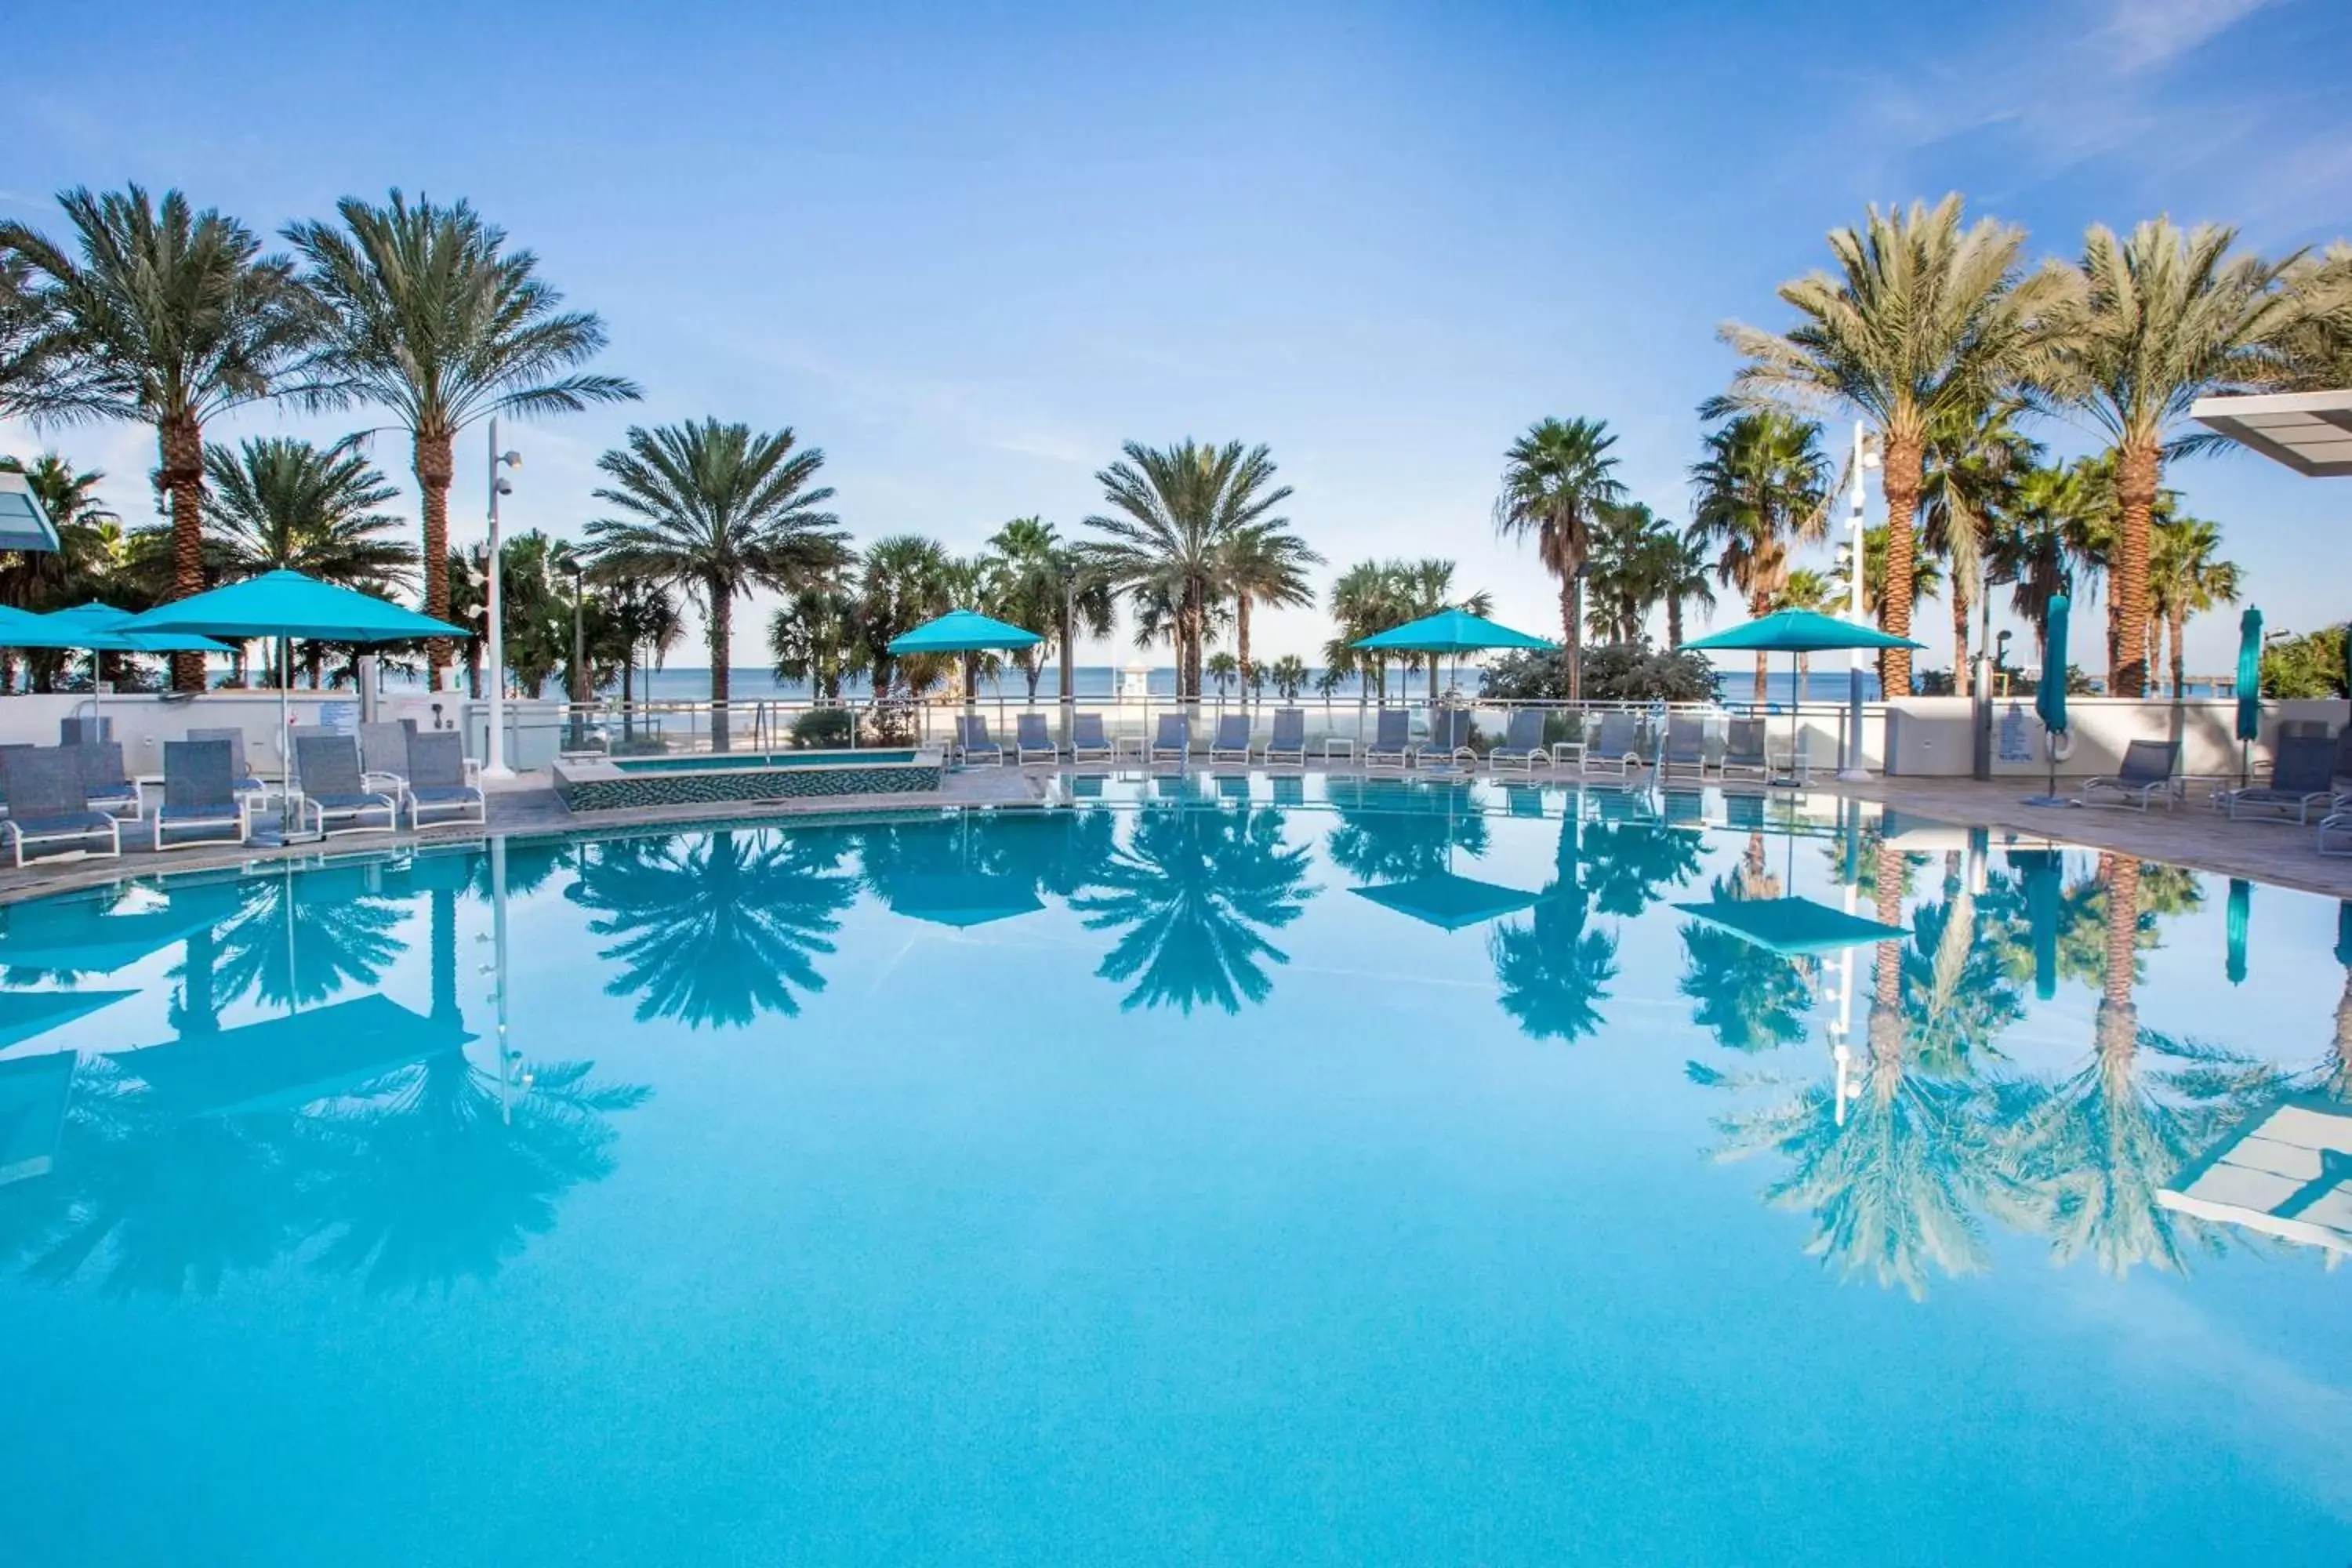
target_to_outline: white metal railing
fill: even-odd
[[[1655,757],[1670,718],[1698,719],[1710,761],[1721,757],[1733,718],[1763,719],[1766,742],[1776,761],[1786,757],[1793,731],[1801,760],[1811,769],[1833,769],[1841,756],[1848,717],[1843,704],[1665,703],[1652,701],[1505,700],[1451,694],[1433,704],[1429,699],[1252,698],[1212,693],[1190,701],[1169,695],[1028,700],[1015,692],[975,698],[969,709],[987,723],[992,738],[1011,746],[1023,715],[1040,715],[1055,739],[1066,742],[1075,714],[1097,715],[1110,742],[1149,744],[1163,714],[1189,714],[1196,750],[1205,748],[1221,718],[1247,713],[1254,742],[1268,738],[1276,709],[1301,709],[1309,753],[1320,754],[1329,741],[1359,752],[1375,736],[1381,709],[1404,710],[1416,742],[1432,734],[1432,707],[1470,714],[1475,746],[1481,751],[1499,742],[1516,712],[1531,710],[1546,713],[1545,742],[1586,740],[1607,713],[1631,713],[1636,720],[1637,748],[1644,758]],[[836,700],[765,698],[726,704],[679,700],[541,705],[562,752],[667,754],[950,744],[967,704],[957,698],[877,701],[864,697]]]

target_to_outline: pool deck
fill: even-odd
[[[2021,804],[2028,790],[2010,781],[1900,778],[1850,784],[1817,780],[1808,792],[1814,796],[1844,795],[1937,821],[1993,827],[2352,900],[2352,857],[2321,857],[2315,850],[2315,828],[2229,821],[2202,802],[2172,810],[2042,808]],[[1050,770],[1003,767],[947,773],[938,792],[637,807],[574,815],[562,804],[545,773],[521,774],[488,786],[488,833],[530,835],[719,822],[750,822],[968,807],[1022,808],[1040,806]],[[170,872],[316,860],[332,855],[404,851],[415,846],[478,840],[486,831],[476,824],[429,826],[421,832],[351,834],[319,844],[180,849],[160,855],[129,847],[140,826],[127,824],[125,854],[118,860],[61,857],[19,869],[0,866],[0,905],[47,892]],[[1318,763],[1308,771],[1361,777],[1360,764]],[[1574,783],[1572,773],[1549,782]]]

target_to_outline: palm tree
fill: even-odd
[[[1286,520],[1275,520],[1239,530],[1226,546],[1222,572],[1223,582],[1234,599],[1234,627],[1238,672],[1244,687],[1251,687],[1254,669],[1251,655],[1252,611],[1259,604],[1271,608],[1298,608],[1312,605],[1316,597],[1305,574],[1307,568],[1323,564],[1325,560],[1287,530]]]
[[[685,632],[673,595],[661,585],[633,577],[600,578],[592,565],[592,580],[596,580],[607,627],[620,658],[624,712],[625,738],[633,737],[635,664],[640,653],[649,653],[656,668]]]
[[[1204,674],[1213,686],[1220,700],[1241,676],[1241,666],[1234,654],[1224,649],[1210,656],[1204,662]]]
[[[888,651],[888,642],[951,608],[950,559],[938,542],[919,535],[901,534],[878,540],[864,552],[858,577],[856,622],[864,638],[862,659],[876,700],[887,700],[898,662]],[[909,660],[915,670],[926,672],[926,679],[908,681],[910,694],[928,682],[928,672],[935,660]]]
[[[1108,637],[1112,631],[1112,595],[1087,552],[1063,540],[1052,524],[1034,517],[1008,521],[988,542],[1000,559],[1004,599],[1013,623],[1034,629],[1052,628],[1047,644],[1021,653],[1032,704],[1035,700],[1044,647],[1052,647],[1059,658],[1059,696],[1066,710],[1075,695],[1075,645],[1079,637]]]
[[[1333,691],[1347,675],[1372,671],[1381,700],[1386,700],[1387,654],[1356,648],[1355,642],[1410,619],[1397,563],[1366,561],[1348,569],[1332,584],[1328,602],[1336,632],[1323,650],[1323,665]]]
[[[53,389],[51,361],[58,348],[52,300],[39,289],[30,263],[13,250],[0,246],[0,418],[22,418],[38,412]]]
[[[1295,701],[1308,681],[1310,673],[1304,660],[1298,656],[1286,654],[1275,660],[1268,668],[1268,673],[1278,694],[1285,701]]]
[[[208,442],[205,458],[222,545],[222,575],[235,580],[278,570],[295,570],[336,584],[383,595],[411,576],[415,550],[392,537],[401,527],[400,520],[376,510],[397,493],[361,454],[358,437],[348,437],[323,450],[299,437],[256,437],[235,448]],[[324,646],[312,642],[309,650],[312,685],[318,685]]]
[[[1712,584],[1713,568],[1703,535],[1695,524],[1676,532],[1669,531],[1656,540],[1655,586],[1666,608],[1668,648],[1678,651],[1685,640],[1685,605],[1695,600],[1711,615],[1717,602]]]
[[[455,473],[454,439],[460,431],[484,418],[580,411],[593,405],[636,400],[640,389],[624,378],[576,371],[606,345],[603,322],[592,312],[562,310],[562,295],[536,276],[538,258],[529,250],[508,250],[504,231],[487,224],[463,201],[442,206],[422,198],[411,205],[395,187],[383,206],[348,196],[338,204],[341,229],[321,222],[296,223],[285,232],[307,262],[306,281],[326,309],[320,384],[311,395],[320,402],[360,401],[392,410],[412,435],[413,468],[422,500],[425,614],[447,619],[447,494]],[[428,645],[428,685],[438,690],[450,649],[438,641]]]
[[[1790,549],[1797,542],[1819,539],[1826,530],[1831,470],[1820,446],[1820,425],[1778,410],[1765,409],[1740,414],[1706,436],[1706,455],[1690,469],[1695,496],[1691,535],[1719,547],[1718,581],[1741,594],[1753,618],[1769,613],[1772,597],[1788,574]],[[1769,655],[1756,654],[1754,700],[1766,700]]]
[[[630,427],[625,449],[606,451],[597,465],[614,483],[593,493],[625,515],[591,521],[586,531],[601,571],[641,576],[682,590],[704,614],[709,633],[714,748],[728,747],[729,658],[733,600],[761,588],[786,594],[828,579],[852,559],[835,515],[820,508],[835,492],[812,484],[824,458],[819,447],[797,451],[792,429],[756,435],[744,424],[721,425],[716,418],[656,428]]]
[[[204,590],[204,426],[207,420],[273,394],[315,337],[318,311],[285,258],[261,255],[259,240],[246,226],[210,209],[196,213],[178,191],[167,191],[158,205],[135,184],[120,193],[97,194],[77,187],[58,198],[75,235],[76,256],[21,223],[0,224],[0,251],[18,256],[56,318],[56,353],[64,369],[43,395],[42,410],[50,418],[134,419],[155,426],[160,456],[157,487],[171,498],[173,598]],[[173,685],[184,691],[202,689],[205,668],[201,653],[173,656]]]
[[[837,702],[844,675],[855,663],[857,649],[856,601],[846,588],[835,582],[819,582],[798,590],[771,615],[767,640],[777,679],[809,681],[813,698]]]
[[[2162,633],[2168,630],[2170,641],[2169,678],[2174,697],[2184,696],[2185,664],[2184,641],[2186,624],[2191,616],[2239,602],[2240,569],[2232,563],[2218,558],[2221,531],[2216,523],[2175,515],[2155,524],[2149,568],[2149,609],[2157,632],[2151,638],[2151,652],[2162,647]]]
[[[1862,600],[1864,614],[1885,625],[1894,553],[1891,524],[1873,524],[1864,531]],[[1942,567],[1932,556],[1915,555],[1909,573],[1912,601],[1935,598],[1944,585]],[[1849,602],[1852,595],[1850,552],[1841,557],[1832,602]],[[1889,658],[1896,650],[1882,650],[1879,658],[1882,691],[1894,691]]]
[[[1090,515],[1085,524],[1106,537],[1090,552],[1102,577],[1136,605],[1139,616],[1165,615],[1176,645],[1179,698],[1197,699],[1201,691],[1202,663],[1214,608],[1234,593],[1232,568],[1237,549],[1244,549],[1244,535],[1265,530],[1268,539],[1286,539],[1287,520],[1271,514],[1293,492],[1273,483],[1276,468],[1265,445],[1246,449],[1237,441],[1215,448],[1189,440],[1158,450],[1132,441],[1123,446],[1124,458],[1095,476],[1118,516]]]
[[[2011,610],[2034,629],[2038,668],[2046,642],[2049,600],[2076,584],[2087,586],[2097,569],[2097,559],[2091,547],[2100,514],[2101,487],[2091,467],[2080,462],[2062,467],[2036,466],[2019,478],[2012,510],[1995,533],[1989,547],[1989,577],[2011,584]]]
[[[1633,643],[1640,641],[1648,611],[1660,595],[1658,546],[1662,537],[1672,534],[1670,525],[1662,525],[1645,504],[1633,502],[1603,506],[1595,510],[1586,576],[1586,627],[1588,634],[1606,642]]]
[[[1590,543],[1590,530],[1598,508],[1622,500],[1624,487],[1615,477],[1616,458],[1609,453],[1616,439],[1601,420],[1546,418],[1535,424],[1510,447],[1494,514],[1498,532],[1508,537],[1535,536],[1541,563],[1558,580],[1564,637],[1567,698],[1572,701],[1580,700],[1582,578]]]
[[[1839,269],[1783,283],[1777,293],[1800,319],[1785,335],[1727,322],[1719,336],[1748,362],[1735,374],[1731,396],[1739,405],[1834,402],[1876,423],[1882,441],[1889,533],[1888,584],[1879,624],[1895,636],[1909,636],[1916,549],[1915,522],[1929,434],[1944,412],[2048,380],[2073,290],[2067,272],[2054,263],[2021,272],[2024,231],[1987,218],[1964,228],[1961,198],[1952,194],[1933,206],[1915,202],[1907,213],[1870,207],[1863,230],[1835,229],[1827,237]],[[1909,650],[1892,649],[1883,664],[1888,694],[1908,694]]]
[[[1972,694],[1969,624],[1969,613],[1984,605],[1994,541],[2017,500],[2020,482],[2039,462],[2042,448],[2016,429],[2013,421],[2022,406],[2014,399],[1999,399],[1970,408],[1950,406],[1931,426],[1925,450],[1921,500],[1923,541],[1927,551],[1944,561],[1950,594],[1954,642],[1954,694]]]
[[[2086,232],[2079,282],[2082,300],[2066,342],[2058,390],[2106,432],[2115,452],[2118,527],[2109,589],[2121,643],[2111,694],[2138,698],[2147,687],[2151,520],[2166,459],[2207,448],[2226,439],[2211,433],[2179,434],[2192,403],[2200,395],[2257,388],[2278,378],[2275,350],[2310,307],[2281,281],[2301,256],[2279,265],[2231,252],[2237,235],[2229,227],[2201,225],[2185,234],[2166,217],[2140,223],[2126,238],[2097,224]]]
[[[1696,1003],[1692,1020],[1710,1031],[1723,1047],[1748,1054],[1803,1040],[1812,1000],[1811,985],[1799,963],[1703,921],[1688,921],[1680,927],[1685,963],[1678,987],[1681,994]],[[1742,877],[1727,876],[1715,879],[1710,894],[1716,901],[1733,901],[1750,896]]]

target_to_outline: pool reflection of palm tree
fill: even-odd
[[[1129,985],[1122,1008],[1174,1006],[1188,1014],[1197,1005],[1213,1005],[1230,1014],[1265,998],[1272,985],[1265,965],[1288,962],[1265,933],[1292,923],[1317,889],[1307,882],[1308,850],[1286,842],[1281,814],[1272,810],[1177,809],[1147,811],[1135,816],[1127,840],[1102,861],[1085,889],[1068,900],[1091,930],[1116,930],[1123,933],[1097,970],[1103,978]]]
[[[1705,921],[1689,920],[1679,928],[1685,960],[1679,992],[1696,1004],[1692,1020],[1711,1032],[1725,1048],[1750,1053],[1792,1044],[1805,1037],[1813,996],[1805,963]],[[1709,892],[1717,902],[1777,897],[1777,883],[1767,879],[1762,888],[1745,865],[1739,871],[1714,879]]]
[[[1628,920],[1636,919],[1652,904],[1696,878],[1701,865],[1702,837],[1654,820],[1622,819],[1584,823],[1576,850],[1585,866],[1582,880],[1591,889],[1595,911]]]
[[[534,1237],[554,1227],[558,1200],[573,1186],[603,1179],[614,1169],[615,1132],[605,1118],[645,1102],[651,1091],[643,1086],[597,1084],[590,1062],[519,1063],[503,1094],[495,1074],[478,1068],[459,1050],[446,1050],[391,1076],[364,1098],[336,1103],[305,1128],[323,1168],[310,1197],[313,1223],[330,1237],[316,1258],[321,1269],[362,1276],[371,1289],[444,1289],[462,1279],[488,1279]]]
[[[2157,1034],[2139,1024],[2134,993],[2152,923],[2142,904],[2144,867],[2131,857],[2101,855],[2098,872],[2102,981],[2092,1057],[2080,1069],[2042,1092],[2011,1131],[2020,1169],[2032,1187],[2058,1262],[2087,1256],[2118,1278],[2137,1263],[2181,1272],[2196,1252],[2219,1250],[2222,1234],[2199,1219],[2161,1205],[2157,1195],[2176,1173],[2223,1138],[2237,1122],[2275,1090],[2275,1073],[2248,1058]],[[2156,890],[2160,900],[2179,900],[2178,879]]]
[[[1595,891],[1587,882],[1586,824],[1573,808],[1559,825],[1551,878],[1524,918],[1498,924],[1489,934],[1488,946],[1496,978],[1499,1004],[1531,1038],[1573,1040],[1593,1034],[1603,1021],[1597,1005],[1608,999],[1607,984],[1616,977],[1616,935],[1590,926],[1595,908]]]
[[[1334,863],[1367,884],[1396,883],[1448,873],[1455,851],[1475,859],[1485,856],[1491,839],[1485,814],[1469,800],[1466,786],[1449,784],[1428,786],[1399,781],[1342,781],[1352,785],[1335,801],[1338,821],[1327,837],[1326,850]]]
[[[1940,901],[1920,903],[1914,910],[1912,940],[1903,955],[1906,1003],[1915,1057],[1922,1071],[1956,1072],[1991,1052],[2000,1034],[2024,1016],[2019,975],[2031,973],[2030,949],[2021,960],[2022,891],[2014,878],[1989,873],[1984,898],[1975,895],[1958,854],[1948,857]]]
[[[701,834],[612,840],[593,847],[566,895],[598,915],[588,927],[597,936],[617,939],[601,952],[622,967],[604,987],[609,995],[636,995],[635,1018],[676,1017],[694,1026],[746,1026],[764,1013],[798,1014],[798,994],[824,988],[814,958],[835,952],[830,937],[855,895],[856,880],[837,869],[845,846],[832,834],[789,835],[721,829]]]
[[[372,988],[407,945],[394,932],[406,913],[401,903],[370,889],[366,868],[333,868],[255,879],[250,899],[217,928],[219,964],[212,987],[221,1002],[251,994],[271,1006],[310,1006],[331,1000],[347,988]]]

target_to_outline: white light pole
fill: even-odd
[[[1863,421],[1855,421],[1851,466],[1851,500],[1849,528],[1849,618],[1859,625],[1864,616],[1865,475],[1868,468],[1879,466],[1880,460]],[[1870,775],[1863,764],[1864,683],[1864,649],[1850,649],[1848,714],[1845,756],[1836,777],[1845,781],[1866,781]]]
[[[501,589],[500,496],[512,493],[512,485],[500,469],[521,466],[520,453],[499,448],[497,418],[488,421],[488,493],[487,590],[487,629],[488,644],[489,691],[488,733],[482,777],[502,779],[514,776],[504,757],[504,725],[505,720]]]

